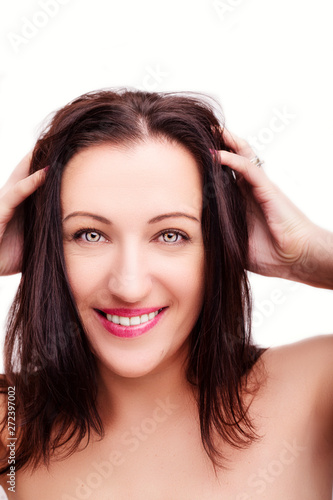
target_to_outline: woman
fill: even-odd
[[[22,279],[9,316],[5,347],[5,374],[3,378],[2,484],[10,499],[191,499],[309,498],[329,500],[332,488],[333,436],[333,336],[324,336],[278,348],[262,349],[252,343],[250,326],[251,303],[246,269],[265,275],[282,277],[326,288],[333,287],[332,235],[312,224],[267,178],[249,145],[226,131],[206,99],[178,94],[147,93],[122,90],[86,93],[57,112],[29,156],[16,168],[1,194],[0,214],[1,228],[0,262],[2,275],[22,271]],[[10,417],[15,410],[15,429]]]

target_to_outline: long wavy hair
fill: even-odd
[[[103,424],[97,409],[97,368],[68,281],[63,251],[60,194],[61,178],[67,163],[77,152],[93,145],[106,143],[130,146],[151,138],[164,138],[186,147],[196,161],[201,173],[203,182],[202,228],[206,263],[204,303],[195,326],[189,334],[190,344],[186,376],[196,391],[202,443],[214,466],[224,467],[223,456],[214,439],[215,434],[236,448],[246,447],[259,438],[245,408],[243,397],[250,371],[265,350],[253,344],[251,336],[251,299],[246,269],[248,257],[248,234],[246,220],[246,203],[231,168],[221,165],[213,150],[228,149],[223,138],[223,113],[217,102],[204,94],[177,92],[146,92],[122,88],[96,91],[82,95],[54,113],[35,145],[30,172],[49,166],[45,184],[24,202],[24,239],[22,275],[18,290],[8,315],[4,354],[5,373],[1,380],[1,392],[6,394],[9,386],[15,386],[17,438],[16,449],[16,470],[28,467],[36,468],[41,461],[48,466],[53,453],[67,445],[65,457],[73,454],[85,436],[90,439],[92,430],[104,438]],[[1,475],[9,471],[7,456],[2,459]],[[2,421],[2,431],[8,425],[6,414]]]

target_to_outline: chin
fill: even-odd
[[[86,330],[91,349],[97,361],[98,369],[111,376],[127,378],[140,378],[160,373],[172,367],[177,367],[182,365],[186,356],[189,334],[187,333],[192,325],[185,324],[178,328],[170,336],[170,325],[167,323],[158,327],[137,338],[131,339],[118,338],[106,332],[106,330],[100,326]]]
[[[115,363],[111,363],[110,360],[104,360],[98,359],[98,365],[103,371],[107,370],[111,374],[117,377],[132,379],[137,378],[141,378],[158,373],[162,368],[165,362],[158,360],[148,359],[144,359],[140,361],[132,362],[128,362],[123,359],[122,362]]]

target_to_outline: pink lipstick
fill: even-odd
[[[129,309],[122,308],[108,309],[101,309],[102,312],[106,314],[112,315],[116,315],[125,317],[129,317],[140,316],[145,314],[149,314],[159,310],[163,308],[161,307],[151,307],[151,308]]]
[[[150,330],[161,320],[165,313],[167,308],[158,308],[135,309],[124,309],[120,308],[116,309],[109,309],[95,310],[98,319],[106,330],[113,335],[123,338],[135,338],[145,333]]]

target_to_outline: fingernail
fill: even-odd
[[[50,166],[46,166],[44,169],[45,173],[46,172],[49,170]]]

